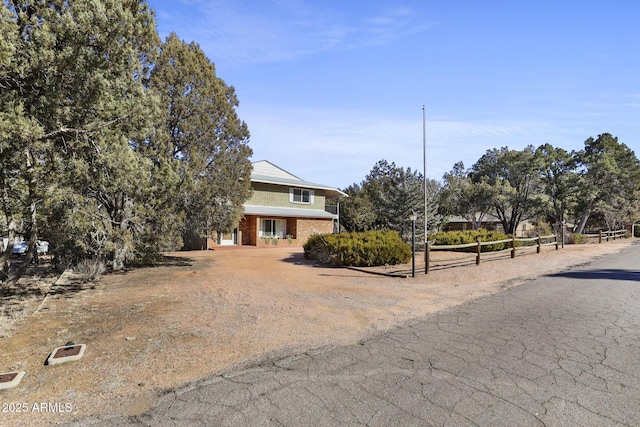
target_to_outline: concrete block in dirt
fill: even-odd
[[[20,382],[25,374],[25,371],[17,371],[13,372],[0,373],[0,389],[6,389],[16,387]]]
[[[67,362],[79,360],[84,354],[86,348],[86,344],[74,344],[72,345],[68,345],[54,349],[47,359],[46,364],[50,366]]]

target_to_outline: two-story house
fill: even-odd
[[[252,196],[244,203],[244,215],[237,227],[230,233],[214,233],[210,239],[193,239],[185,246],[191,249],[206,249],[218,245],[234,245],[271,246],[275,243],[282,245],[302,245],[313,233],[332,233],[338,229],[339,205],[327,206],[327,199],[337,200],[347,195],[339,189],[320,184],[308,182],[267,161],[254,162],[251,176]]]

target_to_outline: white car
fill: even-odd
[[[14,255],[24,255],[27,253],[29,246],[29,241],[15,241],[11,253]],[[49,242],[43,241],[38,240],[36,246],[37,253],[40,255],[43,255],[48,253],[49,246]],[[5,243],[5,248],[7,243]]]
[[[38,240],[37,242],[36,249],[39,255],[45,255],[48,253],[49,247],[49,243],[48,241],[44,241]]]

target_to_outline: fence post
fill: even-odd
[[[425,250],[425,274],[428,274],[430,267],[430,248],[431,246],[429,241],[427,239]]]
[[[511,252],[511,257],[512,259],[515,258],[515,253],[516,249],[515,242],[515,234],[512,234],[512,238],[511,247],[512,247]]]
[[[539,254],[541,250],[541,238],[539,234],[537,234],[537,253]]]
[[[476,265],[478,265],[480,264],[481,244],[480,237],[478,237],[477,240],[477,246],[476,253],[477,251],[476,260]]]
[[[602,230],[599,230],[599,243],[602,243]]]

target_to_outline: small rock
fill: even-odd
[[[126,337],[125,339],[128,341],[133,341],[137,338],[133,337]]]

